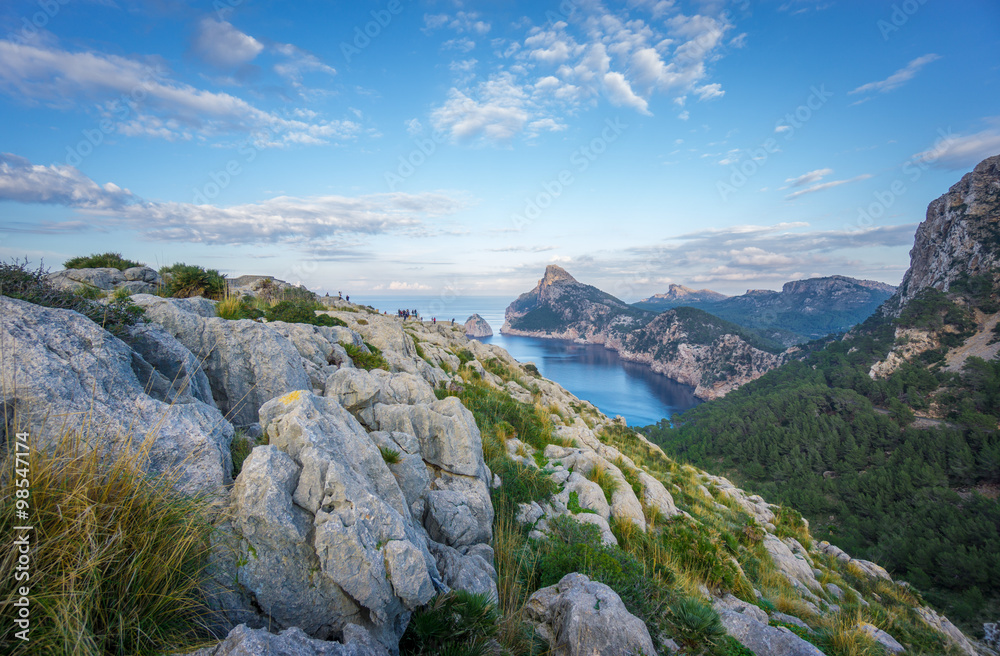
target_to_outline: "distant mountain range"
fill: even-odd
[[[780,292],[768,290],[750,290],[744,295],[730,297],[711,290],[695,290],[679,285],[671,285],[667,293],[654,295],[636,303],[634,307],[645,310],[660,312],[682,306],[700,309],[754,331],[767,338],[788,346],[802,343],[834,333],[845,332],[868,317],[897,290],[893,285],[836,275],[786,283]]]
[[[695,387],[695,394],[703,399],[716,398],[782,363],[783,346],[699,309],[684,307],[658,313],[634,307],[615,297],[592,286],[580,283],[561,267],[550,265],[534,289],[520,296],[507,308],[502,333],[507,334],[567,339],[603,345],[618,352],[623,359],[647,363],[653,370]]]

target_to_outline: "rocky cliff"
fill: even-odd
[[[656,311],[662,311],[680,306],[699,308],[788,346],[798,344],[831,334],[845,332],[868,317],[896,291],[895,287],[881,282],[856,279],[840,275],[787,282],[780,292],[765,290],[750,290],[741,296],[715,298],[705,295],[706,290],[692,294],[675,293],[673,284],[670,293],[651,297],[637,303],[636,307]]]
[[[1000,256],[1000,170],[1000,154],[984,160],[939,198],[929,204],[925,219],[918,227],[913,248],[910,253],[911,264],[901,283],[894,307],[899,308],[912,299],[924,288],[932,287],[941,291],[948,291],[952,283],[965,277],[993,274]]]
[[[781,347],[701,310],[682,308],[659,313],[632,307],[620,300],[592,286],[580,283],[561,267],[550,265],[534,289],[520,296],[507,308],[502,332],[506,334],[577,340],[598,344],[617,351],[625,359],[649,364],[653,370],[696,388],[694,393],[702,399],[717,398],[782,363]]]
[[[730,298],[721,293],[706,289],[696,290],[679,284],[669,284],[668,292],[655,294],[638,302],[636,305],[661,306],[648,308],[662,310],[683,305],[689,305],[703,303],[715,303]]]

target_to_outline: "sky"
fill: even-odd
[[[112,251],[156,267],[185,261],[229,274],[266,274],[319,291],[356,295],[514,295],[531,289],[549,263],[630,302],[679,284],[736,294],[804,278],[838,274],[899,284],[925,207],[986,157],[1000,153],[1000,5],[993,0],[767,0],[489,1],[435,0],[275,1],[261,0],[6,0],[0,7],[0,259],[25,258],[56,270],[71,256]]]

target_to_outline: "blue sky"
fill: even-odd
[[[734,293],[816,275],[841,274],[898,284],[926,206],[986,156],[1000,153],[1000,6],[996,2],[781,0],[489,2],[379,0],[354,2],[15,0],[0,7],[0,258],[27,257],[56,269],[68,256],[113,250],[156,266],[185,260],[234,274],[266,273],[316,289],[356,294],[515,294],[530,288],[550,262],[562,265],[578,278],[634,301],[676,283]]]

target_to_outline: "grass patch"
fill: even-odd
[[[390,465],[399,463],[401,459],[400,451],[387,447],[379,446],[379,450],[382,457],[385,462]]]
[[[589,480],[598,484],[602,490],[608,503],[611,504],[613,495],[619,488],[620,481],[611,474],[602,464],[598,463],[588,471],[585,477]]]
[[[113,268],[122,271],[129,268],[145,266],[143,263],[123,258],[120,252],[107,252],[100,254],[92,254],[88,256],[78,256],[65,261],[63,265],[65,269]]]
[[[148,655],[187,650],[209,637],[200,623],[206,612],[201,592],[201,580],[209,560],[211,527],[202,502],[176,494],[168,477],[147,478],[138,467],[143,455],[118,455],[109,461],[68,434],[52,451],[34,450],[29,454],[34,555],[31,572],[31,642],[13,639],[14,624],[5,622],[0,639],[8,648],[7,654]],[[0,509],[0,529],[6,535],[15,536],[14,526],[25,523],[15,517],[15,503],[4,503]],[[11,608],[18,595],[14,576],[5,576],[0,584],[0,607]],[[13,572],[18,553],[8,548],[0,560],[5,572]],[[11,476],[2,483],[2,497],[12,500],[17,490]],[[14,463],[4,460],[5,470],[12,471]]]
[[[246,459],[255,447],[269,443],[265,433],[256,439],[252,439],[246,436],[241,430],[237,429],[231,445],[231,457],[233,465],[233,479],[235,480],[239,474]]]
[[[595,510],[587,508],[582,508],[579,503],[579,493],[573,490],[569,495],[569,500],[567,506],[570,512],[577,514],[583,513],[598,514]]]

